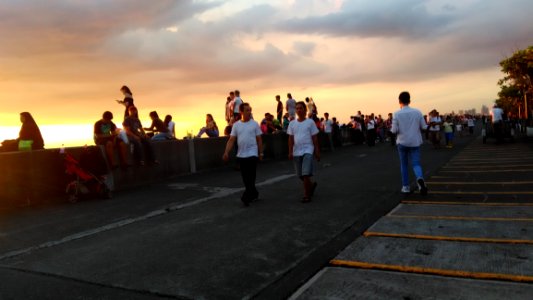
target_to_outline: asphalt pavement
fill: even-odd
[[[70,204],[50,204],[3,213],[0,223],[0,299],[155,299],[159,298],[190,299],[283,299],[292,295],[311,279],[325,268],[331,268],[331,261],[381,217],[387,214],[402,201],[451,201],[449,197],[440,198],[431,191],[443,191],[430,184],[430,199],[423,198],[415,193],[406,197],[399,192],[401,185],[397,151],[388,144],[379,143],[374,147],[348,146],[324,153],[317,167],[318,188],[312,202],[307,204],[300,203],[303,192],[299,180],[294,176],[292,164],[289,160],[260,162],[257,181],[261,199],[245,208],[240,201],[242,186],[240,173],[234,170],[232,165],[211,171],[176,177],[160,183],[115,194],[112,200],[93,200]],[[429,144],[422,147],[422,162],[426,176],[430,178],[451,171],[446,164],[466,146],[478,141],[469,136],[457,139],[455,148],[434,150]]]

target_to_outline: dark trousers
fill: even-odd
[[[152,146],[150,140],[147,138],[141,138],[140,141],[137,140],[133,138],[130,138],[130,143],[133,144],[134,148],[134,156],[136,161],[142,161],[147,160],[151,162],[155,161],[155,158]]]
[[[375,145],[376,135],[376,129],[368,129],[367,132],[367,145],[369,146],[373,146]]]
[[[258,192],[255,186],[256,177],[256,173],[258,158],[254,157],[240,158],[238,156],[237,160],[238,164],[239,162],[242,179],[245,186],[245,190],[241,198],[244,201],[248,202],[257,198],[258,196]]]

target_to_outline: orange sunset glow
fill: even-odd
[[[204,0],[54,1],[53,5],[47,2],[32,0],[28,1],[4,1],[0,13],[0,102],[0,140],[16,138],[20,127],[19,112],[28,111],[33,115],[43,134],[46,148],[92,144],[92,126],[107,109],[114,114],[114,121],[120,128],[125,108],[114,100],[124,98],[119,90],[122,85],[130,86],[144,128],[150,125],[149,112],[156,110],[162,118],[169,113],[176,123],[176,136],[181,139],[188,131],[196,134],[205,121],[205,114],[212,113],[221,130],[225,125],[224,104],[230,90],[240,89],[244,101],[250,102],[256,119],[261,119],[266,112],[275,113],[276,103],[274,97],[279,94],[284,102],[289,91],[298,101],[313,96],[320,114],[326,111],[343,123],[359,111],[385,115],[398,109],[397,96],[403,89],[411,92],[414,106],[425,112],[435,109],[446,112],[475,108],[479,112],[482,105],[490,106],[497,97],[497,81],[503,76],[497,63],[515,50],[531,44],[533,35],[532,5],[529,0],[491,1],[474,0],[460,1],[429,0],[383,1],[302,0],[282,1],[214,1]]]

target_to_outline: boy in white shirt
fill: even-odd
[[[306,203],[310,202],[316,188],[317,184],[310,179],[313,175],[313,155],[319,162],[320,158],[320,149],[318,143],[318,139],[317,135],[319,131],[315,123],[310,119],[306,118],[307,107],[303,101],[301,101],[296,103],[296,111],[297,119],[293,120],[289,125],[287,132],[289,135],[289,159],[294,161],[295,169],[297,176],[303,181],[304,195],[302,202]]]
[[[235,141],[237,141],[238,148],[237,157],[237,161],[240,165],[240,169],[245,189],[241,199],[245,206],[249,206],[249,203],[258,198],[258,192],[255,186],[256,176],[256,171],[258,160],[262,160],[263,156],[262,149],[262,133],[259,125],[255,120],[251,119],[252,109],[248,103],[242,103],[239,108],[241,116],[241,120],[236,122],[233,126],[231,132],[223,157],[223,161],[228,161],[230,152],[233,148]]]

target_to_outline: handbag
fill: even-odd
[[[33,140],[19,140],[18,145],[18,150],[21,151],[31,151],[32,149]]]

